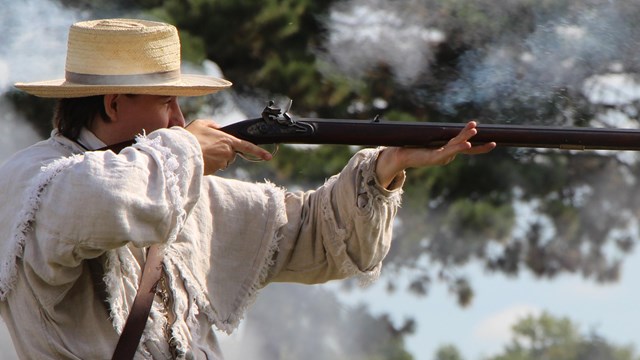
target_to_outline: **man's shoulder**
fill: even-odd
[[[17,152],[12,155],[0,165],[0,181],[7,178],[15,179],[21,175],[29,177],[32,173],[39,171],[42,166],[56,159],[63,157],[72,155],[72,151],[62,146],[51,138],[49,138],[32,145]]]

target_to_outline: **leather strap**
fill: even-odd
[[[98,150],[98,151],[102,151],[111,150],[116,153],[118,153],[126,147],[133,145],[135,141],[136,140],[133,139],[129,140],[118,143],[99,149]]]
[[[144,330],[156,292],[156,288],[162,274],[162,256],[157,244],[149,247],[139,287],[131,309],[115,350],[112,359],[115,360],[133,359]]]
[[[138,290],[124,327],[112,356],[112,360],[124,360],[133,359],[140,342],[150,311],[155,296],[158,283],[162,275],[162,255],[157,244],[154,244],[149,247]],[[133,144],[135,140],[131,140],[120,143],[111,145],[97,150],[100,151],[111,150],[118,153],[124,148]]]

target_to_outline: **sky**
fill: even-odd
[[[585,333],[593,330],[618,345],[633,344],[640,352],[640,315],[636,310],[635,304],[640,297],[640,287],[636,286],[635,276],[640,273],[640,254],[635,254],[624,261],[620,282],[613,284],[599,285],[576,276],[564,275],[550,281],[536,279],[525,273],[516,278],[508,278],[500,274],[487,274],[477,265],[471,264],[464,269],[476,291],[472,304],[466,308],[461,308],[443,285],[434,284],[428,296],[419,298],[401,291],[391,294],[386,293],[384,279],[366,289],[339,293],[339,298],[347,304],[355,305],[365,303],[374,314],[390,313],[398,325],[408,316],[417,319],[417,332],[407,338],[407,347],[417,360],[430,360],[438,346],[445,344],[455,344],[469,360],[496,353],[509,341],[511,325],[520,317],[545,311],[555,316],[566,316],[580,325]],[[0,39],[0,92],[6,90],[13,82],[45,79],[61,72],[64,61],[64,44],[68,25],[83,15],[65,10],[43,0],[0,0],[0,30],[7,35]],[[20,122],[4,104],[0,104],[3,111],[0,130],[0,161],[14,151],[35,140],[36,134]],[[10,342],[4,323],[0,320],[0,360],[13,359]],[[15,31],[38,19],[45,19],[49,21],[40,33],[19,32]],[[45,52],[48,60],[44,66],[30,67]],[[434,41],[434,34],[409,28]],[[414,61],[418,63],[429,58],[430,54],[422,54]],[[334,290],[339,288],[338,284],[323,285]],[[222,341],[236,341],[233,337]],[[41,45],[34,47],[35,40]]]

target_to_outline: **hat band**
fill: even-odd
[[[107,75],[85,74],[66,71],[65,79],[70,82],[83,85],[151,85],[180,80],[180,69],[170,71],[144,74],[122,75]]]

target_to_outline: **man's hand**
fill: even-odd
[[[251,155],[264,160],[271,160],[272,156],[268,151],[263,149],[252,143],[239,139],[219,130],[220,126],[214,122],[209,120],[195,120],[186,127],[186,130],[195,136],[200,144],[202,151],[204,163],[204,174],[209,175],[219,170],[223,170],[234,161],[237,153]]]
[[[490,151],[497,145],[493,142],[477,146],[472,146],[468,140],[477,134],[476,122],[470,120],[457,136],[453,138],[443,147],[436,149],[392,147],[384,149],[379,156],[376,166],[376,174],[381,185],[385,187],[389,186],[398,174],[408,168],[424,167],[431,166],[445,165],[454,160],[457,154],[482,154]]]

